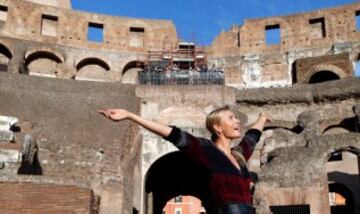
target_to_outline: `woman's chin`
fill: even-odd
[[[241,137],[243,135],[239,134],[233,134],[235,135],[231,136],[231,139],[237,139]]]

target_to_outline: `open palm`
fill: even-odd
[[[105,109],[103,110],[98,110],[97,112],[104,115],[106,117],[112,120],[116,121],[120,121],[128,118],[129,114],[130,113],[126,110],[122,109]]]

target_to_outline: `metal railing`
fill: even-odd
[[[174,71],[176,70],[170,71],[149,71],[145,70],[140,72],[138,76],[140,84],[159,85],[207,85],[211,84],[222,85],[224,84],[224,73],[220,70],[209,70],[200,72],[195,70],[182,70]]]

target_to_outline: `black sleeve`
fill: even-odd
[[[244,136],[240,143],[231,149],[238,153],[243,155],[247,161],[250,158],[256,146],[256,145],[260,139],[262,133],[260,130],[256,129],[251,129],[247,131]]]
[[[193,138],[193,136],[186,132],[182,130],[175,126],[171,126],[172,128],[171,132],[170,132],[169,136],[163,138],[168,141],[169,141],[175,145],[176,147],[181,148],[186,147],[190,142],[191,138]]]

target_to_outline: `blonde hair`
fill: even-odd
[[[206,118],[206,126],[207,130],[211,133],[211,140],[214,141],[218,138],[218,136],[216,130],[214,129],[214,125],[216,125],[220,123],[221,117],[221,113],[225,112],[226,111],[231,111],[230,107],[227,105],[222,107],[221,107],[214,110],[209,113]]]

